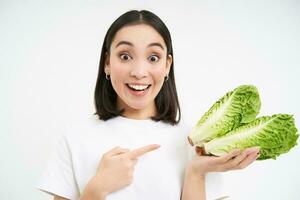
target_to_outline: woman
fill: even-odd
[[[95,102],[97,119],[91,120],[91,123],[84,123],[62,136],[57,145],[55,153],[50,161],[38,188],[53,195],[56,200],[63,199],[100,200],[143,199],[170,200],[181,199],[186,200],[205,199],[205,176],[208,172],[225,171],[244,168],[254,161],[258,156],[258,149],[250,148],[242,152],[237,150],[221,157],[195,156],[192,160],[187,160],[188,146],[186,137],[189,129],[180,123],[180,109],[175,85],[173,53],[170,33],[161,19],[154,14],[146,10],[138,11],[134,10],[123,14],[111,25],[105,37],[102,49],[98,77],[95,90]]]

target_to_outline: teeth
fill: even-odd
[[[129,87],[134,89],[137,90],[142,90],[146,89],[149,85],[136,85],[128,84]]]

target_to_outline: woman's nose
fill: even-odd
[[[143,62],[139,61],[141,62],[138,62],[134,63],[131,70],[130,75],[136,77],[138,79],[139,79],[143,78],[147,76],[147,63]]]

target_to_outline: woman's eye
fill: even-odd
[[[122,54],[120,54],[120,56],[121,60],[125,60],[126,61],[132,58],[127,54],[125,53]],[[154,55],[153,55],[149,57],[150,61],[153,62],[158,62],[159,58],[158,56]]]
[[[151,55],[153,56],[150,56],[150,61],[155,62],[157,62],[159,59],[159,57],[155,55]]]
[[[122,60],[129,60],[130,58],[131,57],[127,54],[121,54],[120,56]]]

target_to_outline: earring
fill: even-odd
[[[167,74],[164,79],[164,81],[167,81],[169,78],[168,74]]]
[[[110,80],[110,76],[111,75],[107,74],[105,76],[107,80]]]

